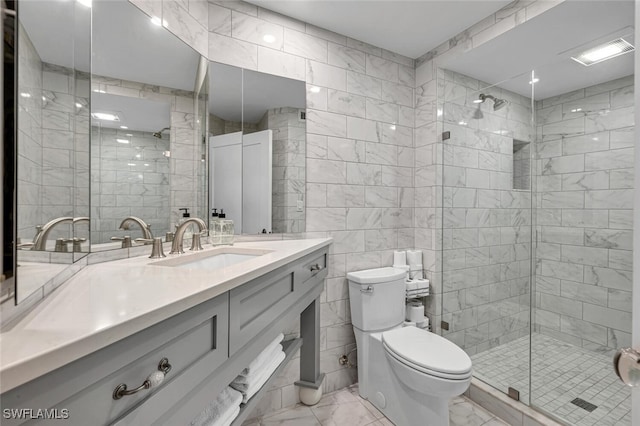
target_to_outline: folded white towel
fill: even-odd
[[[264,353],[264,357],[261,352],[260,358],[261,362],[259,364],[253,363],[253,367],[245,368],[234,380],[234,382],[241,383],[248,383],[252,381],[257,376],[261,375],[264,370],[272,361],[279,353],[283,351],[283,346],[279,344],[275,346],[270,348],[269,351]]]
[[[225,419],[221,419],[218,423],[210,425],[211,426],[230,426],[239,414],[240,412],[240,406],[238,405],[234,410],[229,412]]]
[[[243,383],[242,384],[233,382],[229,385],[233,388],[239,391],[243,394],[243,398],[242,402],[245,403],[254,395],[258,392],[285,358],[286,356],[284,352],[280,352],[264,370],[262,374],[249,384]]]
[[[249,365],[247,368],[243,369],[239,375],[244,376],[250,375],[252,371],[258,369],[262,366],[268,363],[272,358],[275,353],[275,349],[279,344],[282,351],[282,347],[280,344],[284,338],[283,333],[280,333]]]
[[[191,423],[192,426],[199,426],[222,425],[224,420],[237,409],[238,411],[244,395],[230,387],[227,387],[217,395],[216,399],[205,408]]]

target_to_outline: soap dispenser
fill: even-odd
[[[210,221],[209,227],[210,235],[210,243],[213,245],[218,245],[222,244],[222,225],[221,221],[220,216],[217,211],[214,207]]]
[[[222,209],[220,213],[219,218],[221,225],[221,231],[222,239],[221,243],[224,244],[233,245],[234,239],[234,224],[233,220],[227,219]]]
[[[184,211],[184,213],[182,213],[182,217],[178,222],[176,228],[182,224],[186,219],[191,217],[190,216],[189,209],[187,208],[180,208],[177,210]],[[184,234],[184,238],[191,238],[192,236],[192,232],[188,228]]]

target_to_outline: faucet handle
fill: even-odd
[[[58,238],[57,240],[56,238],[56,242],[54,250],[56,252],[69,252],[67,243],[73,242],[73,239]]]
[[[121,249],[122,248],[128,248],[132,247],[132,241],[130,236],[125,236],[123,237],[111,237],[111,240],[114,241],[122,241]]]
[[[190,250],[191,251],[199,251],[203,250],[203,248],[201,242],[201,233],[193,233],[192,236],[192,244]]]
[[[154,237],[153,239],[149,239],[139,238],[134,240],[137,242],[143,242],[146,244],[152,243],[152,254],[148,257],[154,259],[157,258],[162,258],[166,257],[166,256],[163,250],[163,243],[161,237]]]

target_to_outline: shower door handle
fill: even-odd
[[[640,387],[640,351],[633,348],[625,348],[617,351],[613,358],[614,369],[619,378],[627,385],[633,387]]]

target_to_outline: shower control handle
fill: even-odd
[[[622,349],[619,349],[614,356],[613,363],[615,372],[622,382],[631,387],[640,387],[640,350],[632,348],[626,348]]]

